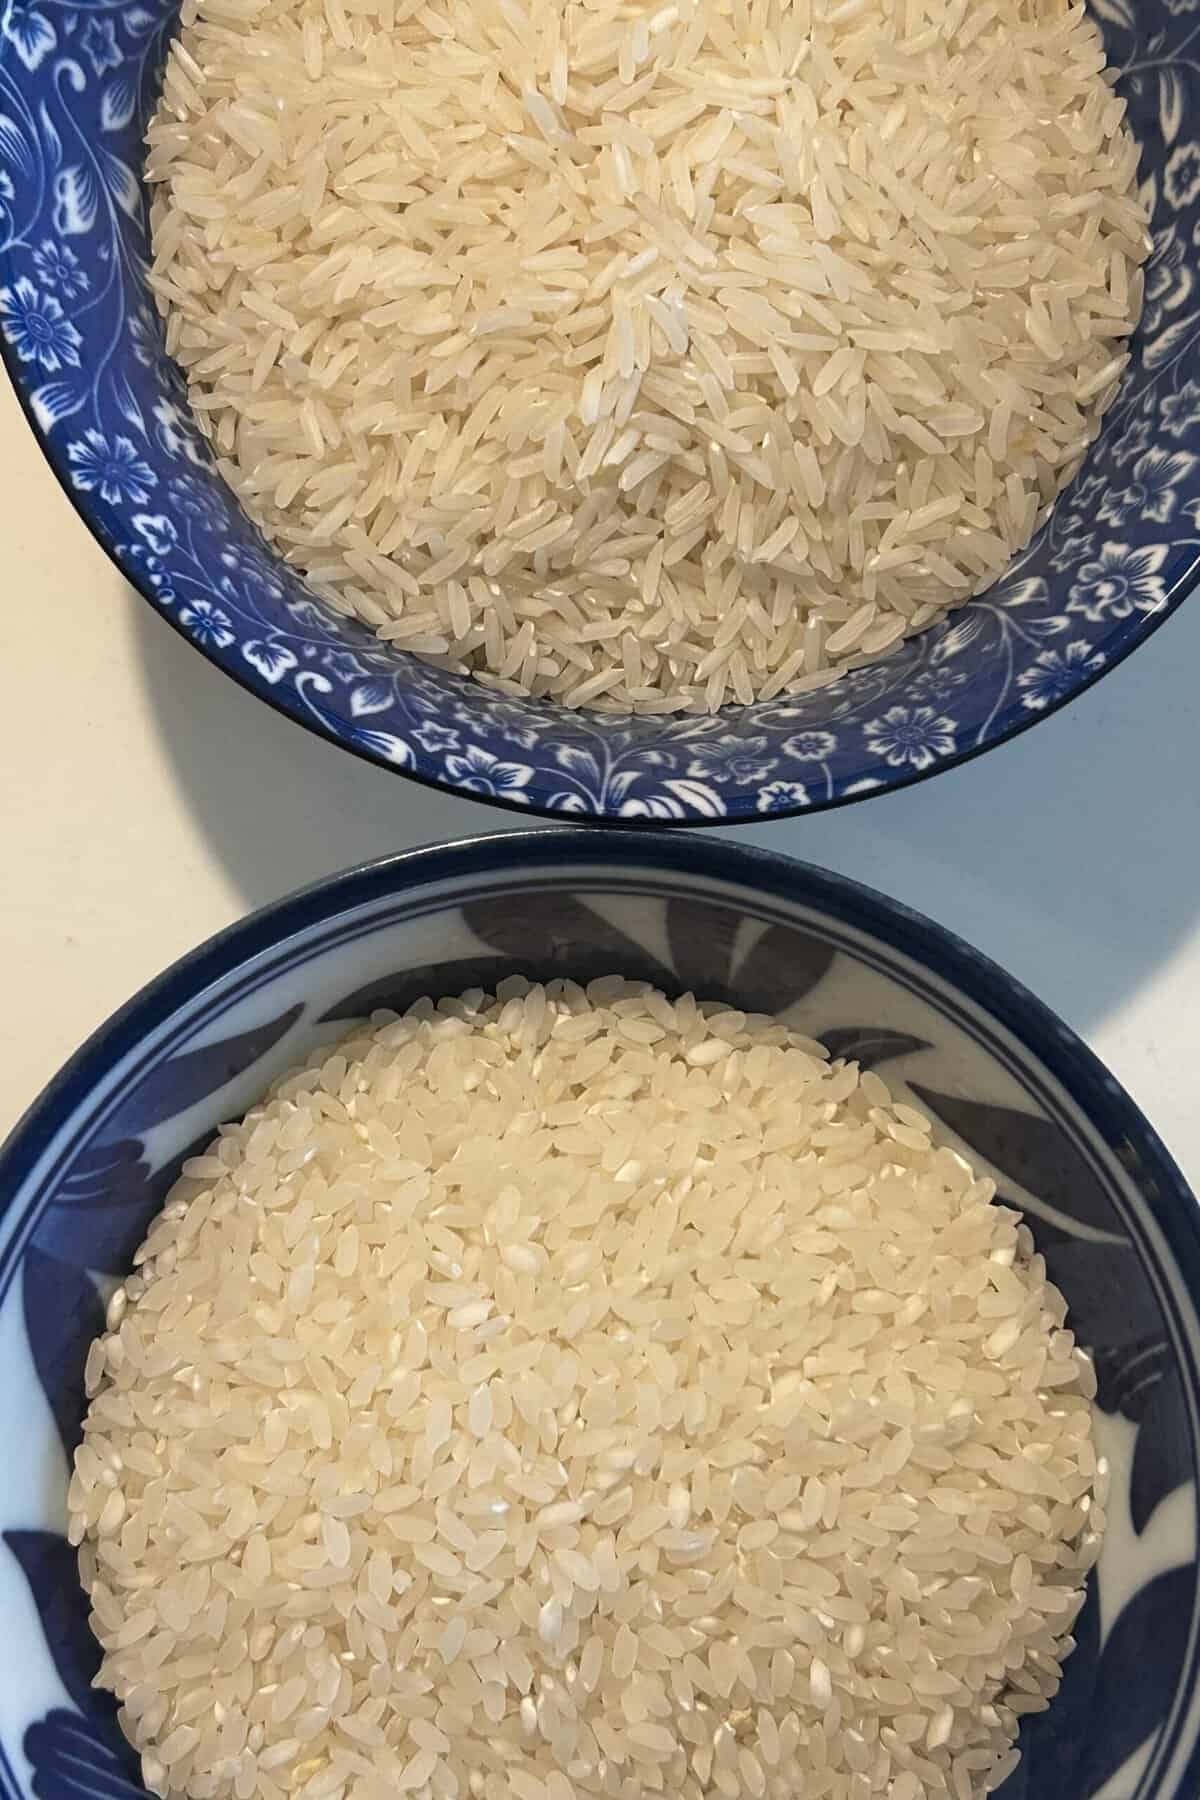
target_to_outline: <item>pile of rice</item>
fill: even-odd
[[[397,644],[501,688],[609,710],[692,711],[826,684],[839,667],[872,659],[996,578],[1077,466],[1122,375],[1149,242],[1122,100],[1110,91],[1099,32],[1070,0],[525,0],[186,0],[149,141],[155,291],[226,475],[273,540],[328,596]]]
[[[104,1666],[152,1791],[241,1800],[573,1800],[585,1796],[808,1800],[972,1800],[1012,1770],[1018,1721],[1053,1696],[1103,1522],[1090,1420],[1091,1377],[1024,1225],[882,1082],[772,1022],[609,978],[584,989],[513,982],[364,1026],[322,1062],[290,1078],[192,1163],[151,1232],[87,1365],[91,1404],[68,1501]]]

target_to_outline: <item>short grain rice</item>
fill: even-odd
[[[1090,1437],[1091,1376],[1020,1219],[883,1084],[772,1021],[608,978],[584,989],[519,982],[375,1019],[273,1093],[190,1164],[149,1233],[88,1362],[89,1411],[69,1490],[70,1523],[111,1688],[152,1790],[207,1800],[380,1800],[399,1791],[435,1800],[826,1796],[982,1794],[1009,1772],[1018,1719],[1053,1695],[1103,1521],[1103,1474]]]

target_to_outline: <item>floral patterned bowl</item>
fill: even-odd
[[[1194,0],[1092,0],[1140,140],[1156,235],[1144,317],[1120,400],[1081,474],[1037,540],[990,593],[886,658],[819,693],[670,722],[612,717],[494,696],[468,680],[435,671],[331,611],[264,543],[213,468],[194,426],[180,374],[168,358],[143,274],[148,231],[140,177],[141,140],[176,15],[174,0],[0,0],[0,350],[51,466],[96,537],[149,602],[213,661],[279,710],[362,755],[428,783],[512,807],[612,821],[706,823],[783,815],[906,784],[1002,741],[1080,692],[1142,640],[1190,588],[1200,554],[1200,382],[1192,374],[1200,320],[1200,68]]]
[[[507,834],[403,855],[327,881],[248,919],[177,965],[98,1032],[57,1079],[0,1152],[0,1438],[14,1452],[0,1459],[0,1800],[139,1800],[142,1788],[108,1700],[90,1687],[98,1660],[63,1523],[68,1460],[80,1433],[85,1352],[110,1294],[185,1158],[257,1098],[273,1079],[373,1009],[496,982],[515,971],[544,978],[620,972],[775,1013],[884,1077],[997,1180],[1001,1197],[1022,1206],[1098,1371],[1097,1431],[1113,1468],[1108,1529],[1062,1689],[1046,1714],[1026,1721],[1023,1762],[1002,1791],[1004,1800],[1192,1800],[1200,1790],[1200,1595],[1197,1591],[1197,1416],[1200,1405],[1200,1211],[1165,1150],[1128,1098],[1073,1034],[998,969],[930,923],[852,883],[776,857],[688,834],[608,835],[577,831]]]

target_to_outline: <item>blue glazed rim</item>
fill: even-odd
[[[435,884],[504,879],[505,885],[541,877],[602,879],[606,863],[625,874],[727,883],[786,905],[807,904],[916,963],[979,1009],[1041,1064],[1132,1181],[1186,1289],[1200,1289],[1200,1205],[1179,1168],[1136,1104],[1076,1034],[1019,982],[947,928],[857,882],[772,852],[658,833],[608,851],[587,828],[555,831],[502,832],[392,855],[317,882],[236,922],[176,962],[92,1033],[0,1145],[0,1192],[17,1199],[47,1150],[113,1068],[158,1032],[173,1017],[265,956],[316,929]],[[1160,1773],[1195,1719],[1200,1649],[1194,1613],[1186,1664],[1153,1759]],[[1200,1792],[1200,1743],[1196,1744],[1171,1792],[1180,1800]],[[1195,1358],[1188,1355],[1188,1387],[1197,1390]]]
[[[613,857],[622,862],[756,888],[789,903],[801,898],[898,949],[971,997],[1031,1051],[1070,1095],[1111,1150],[1145,1187],[1148,1205],[1174,1254],[1181,1249],[1174,1208],[1181,1205],[1191,1221],[1192,1279],[1200,1290],[1200,1202],[1167,1147],[1136,1103],[1080,1036],[1026,986],[952,930],[876,889],[803,860],[742,844],[690,841],[686,834],[643,826]],[[107,1069],[198,994],[262,953],[323,920],[358,909],[407,887],[510,870],[522,874],[595,862],[604,855],[591,824],[561,829],[493,832],[389,854],[316,881],[245,916],[214,935],[148,982],[88,1036],[0,1142],[0,1195],[10,1194],[28,1177],[46,1141]]]
[[[1200,69],[1193,0],[1091,0],[1142,157],[1141,191],[1154,226],[1145,312],[1131,343],[1131,368],[1086,464],[1031,544],[986,592],[829,689],[658,721],[493,693],[464,676],[388,649],[280,560],[229,491],[189,416],[185,381],[169,357],[144,282],[147,230],[142,133],[174,14],[173,0],[147,6],[122,0],[0,0],[0,154],[13,170],[0,173],[0,310],[6,367],[51,467],[98,542],[142,597],[252,694],[328,739],[424,784],[571,825],[600,822],[637,829],[785,817],[910,785],[1007,739],[1091,685],[1184,600],[1200,568]],[[165,514],[137,513],[152,493]]]
[[[300,706],[287,703],[269,683],[256,681],[242,663],[224,655],[218,646],[193,638],[132,563],[106,542],[60,463],[60,456],[33,412],[14,349],[0,331],[0,362],[29,428],[59,488],[95,543],[131,588],[186,643],[253,698],[267,704],[275,713],[375,768],[382,767],[433,792],[470,799],[524,819],[539,817],[558,823],[563,810],[531,799],[520,804],[493,793],[485,796],[469,793],[418,769],[384,762],[367,748],[339,734]],[[1059,712],[1119,666],[1169,619],[1200,583],[1199,556],[1181,574],[1156,612],[1141,614],[1141,628],[1097,669],[1081,674],[1075,686],[987,738],[947,754],[935,752],[927,766],[891,777],[884,786],[833,794],[774,809],[763,815],[640,817],[610,813],[580,814],[577,829],[611,829],[651,836],[665,832],[748,826],[843,808],[922,784],[942,773],[963,766],[1018,737],[1038,723]]]

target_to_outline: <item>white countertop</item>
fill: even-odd
[[[439,795],[361,762],[272,712],[187,647],[126,585],[81,525],[47,469],[0,374],[0,551],[3,555],[0,651],[4,706],[0,721],[0,943],[7,1018],[0,1039],[0,1137],[84,1036],[170,961],[252,908],[337,869],[390,851],[521,823],[511,815]],[[1197,772],[1200,595],[1092,692],[1015,742],[919,787],[832,813],[729,833],[852,875],[930,914],[1000,961],[1076,1027],[1132,1092],[1200,1190],[1200,783]]]

